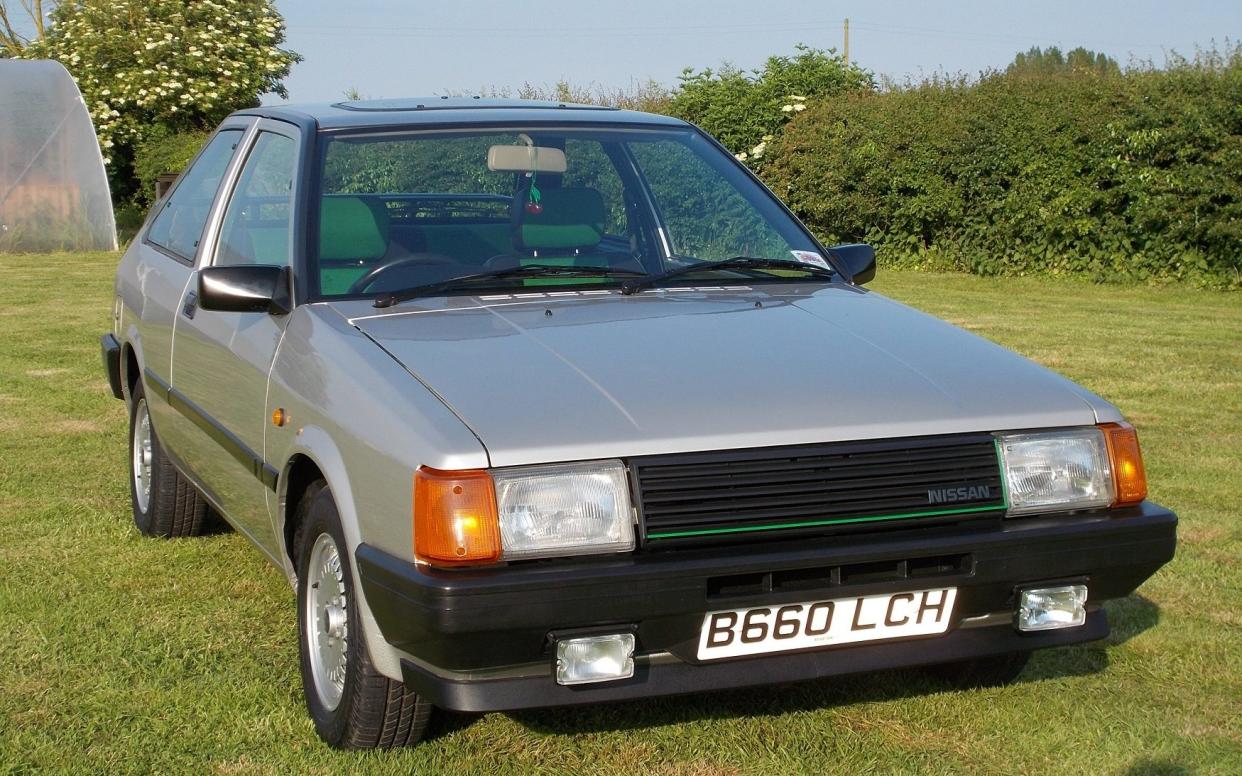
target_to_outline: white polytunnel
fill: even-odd
[[[105,167],[89,112],[72,77],[59,62],[0,59],[0,252],[117,249],[114,215]]]

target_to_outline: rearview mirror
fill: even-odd
[[[232,266],[205,267],[198,273],[198,290],[199,306],[205,310],[236,312],[265,312],[277,315],[287,314],[292,308],[289,290],[288,268],[263,265],[240,265]]]
[[[521,145],[494,145],[489,148],[487,163],[489,170],[496,172],[518,172],[522,173],[539,172],[558,174],[564,174],[567,169],[565,152],[558,148]]]
[[[839,262],[850,276],[851,281],[856,285],[863,285],[875,278],[876,270],[875,249],[868,244],[860,243],[833,245],[828,249]]]

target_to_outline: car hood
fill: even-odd
[[[1073,383],[997,345],[874,293],[842,284],[654,290],[626,297],[614,292],[560,292],[421,299],[379,313],[363,301],[333,303],[342,314],[445,402],[484,443],[493,466],[860,439],[1080,425],[1120,419],[1115,408]]]

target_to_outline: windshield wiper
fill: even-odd
[[[803,271],[809,274],[831,277],[837,274],[833,270],[793,260],[784,260],[742,256],[736,256],[718,261],[703,261],[669,270],[637,279],[624,281],[620,289],[622,294],[631,295],[645,288],[649,288],[669,279],[692,273],[716,270],[739,269],[773,269]]]
[[[562,277],[644,277],[645,273],[636,271],[601,267],[583,267],[532,264],[520,266],[508,267],[477,273],[458,276],[440,281],[415,286],[378,296],[372,304],[377,308],[385,308],[412,299],[446,289],[461,283],[492,279],[520,278],[553,276]]]

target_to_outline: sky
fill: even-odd
[[[276,0],[289,28],[286,46],[303,55],[286,82],[292,102],[336,101],[350,88],[372,98],[433,95],[519,87],[525,82],[547,87],[561,80],[610,91],[650,80],[674,86],[684,67],[715,67],[725,60],[745,69],[757,67],[771,54],[793,54],[796,43],[841,50],[844,18],[850,18],[850,59],[873,72],[900,80],[941,71],[974,75],[987,68],[1003,68],[1018,51],[1034,46],[1085,47],[1106,53],[1124,64],[1134,58],[1162,64],[1168,53],[1192,54],[1199,47],[1242,39],[1242,3],[1238,0],[1088,0],[916,2],[775,0],[744,2],[692,0],[509,0]]]

